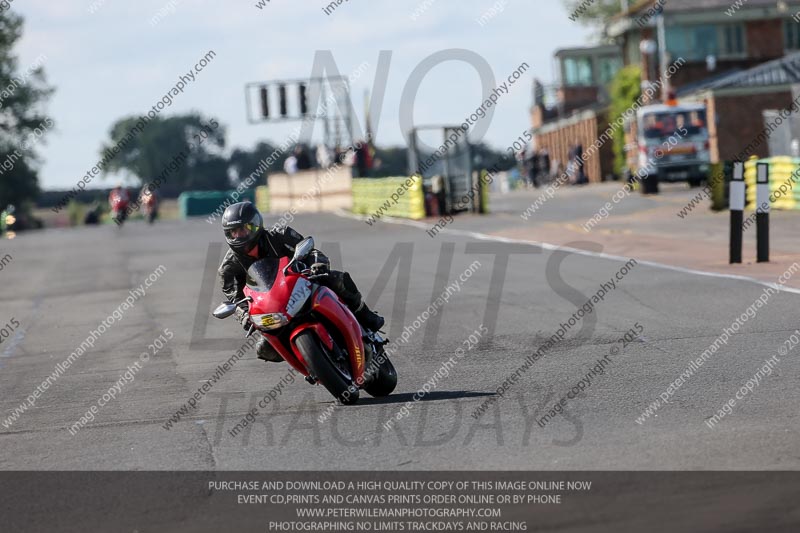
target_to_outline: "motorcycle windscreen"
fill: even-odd
[[[247,273],[246,284],[250,289],[260,292],[267,292],[271,290],[274,284],[280,269],[280,260],[276,258],[264,258],[252,264]]]

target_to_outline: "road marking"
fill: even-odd
[[[29,326],[23,325],[15,330],[13,337],[10,338],[7,345],[0,355],[0,357],[7,358],[11,357],[19,346],[21,346],[25,339]],[[26,323],[36,323],[41,313],[41,308],[43,303],[44,297],[41,293],[35,298],[33,307]]]
[[[628,262],[632,257],[626,257],[585,250],[536,241],[531,241],[497,236],[476,232],[447,228],[442,228],[439,233],[449,233],[455,235],[471,237],[476,239],[514,244],[520,244],[536,246],[549,251],[562,251],[592,257],[624,262]],[[638,264],[684,273],[702,276],[750,282],[762,286],[772,288],[779,291],[795,294],[800,294],[800,289],[791,288],[776,283],[768,282],[747,276],[706,271],[660,263],[653,261],[636,259]],[[388,223],[403,225],[429,230],[431,224],[412,220],[389,217],[384,215],[378,220]],[[337,216],[359,220],[367,220],[369,217],[352,213],[342,210],[332,212]]]

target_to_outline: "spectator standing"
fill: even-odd
[[[284,165],[284,170],[286,174],[291,175],[296,174],[298,170],[298,162],[296,157],[293,153],[285,160]]]
[[[295,147],[294,152],[296,158],[298,170],[309,170],[312,166],[310,157],[306,149],[299,145]]]
[[[553,174],[549,152],[547,148],[543,148],[539,153],[540,164],[539,165],[540,173],[539,177],[539,181],[542,182],[550,181],[550,178]]]
[[[321,143],[317,146],[316,155],[317,162],[320,168],[326,169],[331,166],[331,154],[327,146]]]
[[[355,177],[368,177],[371,164],[371,157],[369,153],[369,146],[364,142],[360,142],[356,144],[355,157],[355,165],[354,167],[357,174]]]
[[[583,148],[580,141],[576,141],[573,154],[576,174],[575,183],[579,185],[588,184],[588,178],[585,173],[585,162],[583,158]]]
[[[538,176],[540,172],[540,160],[538,152],[534,149],[532,152],[530,157],[527,161],[527,175],[529,184],[536,188],[540,187],[539,186],[538,181]]]

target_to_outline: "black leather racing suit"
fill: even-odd
[[[246,273],[248,269],[255,261],[267,257],[292,257],[296,245],[305,238],[290,227],[285,227],[280,229],[266,228],[258,243],[258,257],[237,253],[229,248],[218,270],[221,280],[223,292],[230,303],[244,298],[243,290],[246,284]],[[329,269],[329,275],[315,281],[329,288],[338,295],[341,299],[354,313],[361,307],[362,297],[357,287],[348,273]],[[326,257],[317,250],[318,257],[324,258],[324,262],[329,263]],[[240,307],[247,310],[247,304],[243,303]]]

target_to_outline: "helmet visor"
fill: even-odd
[[[242,243],[248,242],[252,238],[253,238],[259,229],[258,225],[251,223],[246,223],[225,229],[224,233],[226,238],[229,242]]]

